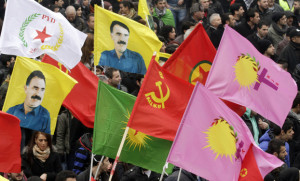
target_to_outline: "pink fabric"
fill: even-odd
[[[289,73],[281,69],[274,61],[259,53],[253,45],[246,39],[234,30],[227,26],[225,29],[219,48],[206,83],[206,87],[216,95],[221,98],[247,107],[275,123],[282,126],[291,108],[294,99],[297,93],[297,86]],[[253,82],[249,87],[241,86],[239,82],[235,79],[238,78],[235,74],[238,57],[244,54],[248,54],[252,57],[255,57],[256,62],[259,62],[259,68],[257,73],[259,82]],[[240,77],[252,78],[247,74],[247,69],[250,66],[244,66],[242,69],[240,66]]]
[[[206,179],[211,180],[216,180],[231,181],[238,180],[243,158],[244,158],[251,144],[255,144],[254,140],[248,128],[241,118],[231,110],[214,94],[202,85],[198,83],[195,88],[185,112],[179,128],[168,157],[167,162],[171,163]],[[225,135],[230,135],[230,131],[226,131],[219,134],[210,135],[215,137],[216,145],[218,145],[218,149],[211,150],[213,147],[204,148],[208,145],[208,130],[214,126],[215,120],[221,117],[227,121],[229,125],[233,127],[237,137],[233,139],[233,141],[237,140],[237,142],[232,142],[232,137],[228,139],[224,139]],[[259,167],[262,176],[264,176],[273,169],[283,164],[279,159],[262,151],[255,151],[256,156]],[[230,142],[233,143],[231,149],[230,154],[224,155],[219,155],[216,159],[217,152],[227,149]],[[268,162],[263,158],[269,158]]]

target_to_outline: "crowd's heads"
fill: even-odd
[[[261,10],[266,11],[268,8],[268,0],[258,0],[257,3],[258,6]]]
[[[22,169],[21,172],[17,173],[8,173],[9,179],[11,181],[22,181],[24,177],[24,173]]]
[[[52,152],[53,147],[52,149],[52,144],[51,135],[47,134],[43,132],[35,131],[32,136],[29,145],[28,151],[32,153],[32,150],[35,145],[37,145],[39,149],[43,151],[48,147],[49,147]]]
[[[258,24],[257,28],[257,32],[259,35],[259,36],[264,38],[265,37],[268,35],[269,24],[264,21],[260,21]]]
[[[247,22],[251,22],[253,24],[257,25],[259,23],[260,19],[259,12],[255,9],[249,9],[246,13],[246,20]]]
[[[125,14],[125,15],[129,14],[131,9],[134,9],[134,6],[132,2],[126,1],[121,1],[119,7],[120,5],[120,14]]]
[[[282,139],[286,141],[292,140],[294,134],[293,127],[293,123],[288,117],[285,121],[285,122],[282,127],[281,136]]]
[[[120,71],[117,69],[110,67],[105,70],[105,75],[108,79],[108,84],[114,87],[118,87],[119,83],[120,84],[122,79],[121,78]]]
[[[278,24],[282,25],[286,25],[286,18],[287,20],[285,13],[283,12],[275,12],[272,16],[272,21],[273,21]]]
[[[300,9],[300,0],[294,0],[293,7],[294,5],[294,11],[299,11]]]
[[[293,108],[298,108],[299,110],[298,111],[300,112],[300,93],[298,92],[293,102],[292,107]],[[297,112],[296,112],[297,114],[299,113]]]
[[[276,63],[284,70],[287,71],[288,67],[288,65],[287,61],[283,59],[279,59],[279,61],[278,59]]]
[[[236,21],[233,15],[229,13],[224,13],[221,17],[222,23],[223,25],[228,24],[228,26],[232,27],[233,29],[234,25],[235,27]]]
[[[67,18],[69,22],[73,22],[75,20],[76,16],[76,11],[74,7],[75,6],[69,6],[66,8],[65,15],[66,13],[66,18]]]
[[[155,0],[154,3],[155,3],[155,7],[159,10],[161,10],[161,11],[165,9],[166,5],[166,1],[164,0]]]
[[[257,47],[260,53],[268,56],[273,56],[275,53],[275,49],[271,41],[267,39],[262,39],[258,41],[258,47]]]
[[[289,34],[291,41],[295,43],[300,44],[300,29],[294,29],[292,30],[291,30]]]
[[[285,146],[285,142],[281,140],[277,139],[273,139],[269,142],[268,149],[266,151],[267,153],[272,154],[283,161],[285,160],[285,157],[287,154]]]
[[[76,179],[77,175],[73,172],[69,170],[64,170],[60,172],[56,175],[56,177],[55,181],[76,181]]]
[[[177,49],[179,46],[179,45],[174,44],[170,44],[166,46],[165,52],[169,54],[173,54]]]
[[[162,27],[160,31],[160,35],[164,37],[167,42],[174,40],[176,35],[175,30],[175,28],[174,27],[169,25],[166,25]]]
[[[205,11],[207,11],[209,9],[210,1],[208,0],[200,0],[200,3],[204,10]]]
[[[191,16],[196,20],[198,20],[198,21],[204,18],[204,8],[200,5],[202,4],[196,3],[195,4],[194,3],[190,9]]]
[[[182,30],[181,28],[182,33],[185,33],[189,28],[190,30],[190,28],[195,26],[195,23],[188,21],[184,21],[182,24]]]
[[[104,7],[106,10],[113,11],[113,9],[112,4],[106,1],[104,1]]]
[[[82,13],[82,10],[80,5],[78,4],[73,4],[74,7],[76,11],[76,16],[77,16],[81,17]]]
[[[54,4],[61,8],[63,6],[64,2],[64,0],[54,0]]]
[[[89,29],[94,30],[94,14],[92,13],[88,15],[87,26],[88,24]]]
[[[245,11],[243,7],[240,3],[235,3],[230,6],[230,11],[232,14],[233,15],[239,17],[237,18],[241,18],[244,14]]]
[[[213,13],[210,17],[209,19],[210,25],[214,27],[215,28],[216,28],[221,24],[222,24],[221,18],[219,14],[217,13]]]

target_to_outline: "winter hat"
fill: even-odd
[[[276,24],[285,14],[284,12],[283,12],[277,12],[273,14],[272,19]]]
[[[271,41],[266,39],[261,39],[263,40],[259,40],[258,43],[258,48],[257,46],[258,51],[262,54],[266,53],[265,52],[272,43]]]
[[[290,31],[292,32],[289,33],[290,38],[297,36],[299,36],[300,38],[300,30],[298,29],[294,29]]]

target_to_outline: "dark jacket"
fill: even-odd
[[[300,159],[300,121],[298,117],[297,118],[297,114],[292,111],[290,111],[288,115],[288,117],[293,123],[293,128],[294,132],[293,139],[289,142],[290,146],[290,158],[291,166],[297,167],[298,168],[300,167],[300,163],[299,160],[298,159]],[[299,161],[295,161],[296,159]]]
[[[197,176],[183,169],[182,170],[180,177],[180,181],[197,181]],[[164,180],[166,181],[177,181],[179,174],[180,170],[177,170],[175,171],[169,176]]]
[[[62,169],[60,159],[58,153],[54,152],[51,152],[48,158],[44,163],[40,161],[40,160],[33,156],[30,161],[29,159],[26,151],[25,152],[22,156],[22,168],[24,168],[24,173],[28,178],[32,176],[36,176],[40,177],[43,173],[46,173],[47,175],[47,181],[54,181],[56,176]]]
[[[240,33],[240,34],[246,38],[248,36],[252,34],[256,31],[256,25],[252,30],[251,28],[245,20],[244,22],[243,22],[235,27],[235,30]]]
[[[125,172],[121,179],[121,181],[158,181],[160,178],[160,174],[153,172],[151,172],[149,179],[148,177],[144,172],[143,174],[143,169],[139,167],[136,166],[131,169]]]
[[[92,138],[90,133],[86,133],[79,139],[79,143],[81,146],[77,149],[75,153],[75,157],[73,171],[74,173],[78,174],[82,172],[86,169],[87,169],[90,164],[90,159],[92,147],[92,142],[91,138]]]
[[[300,63],[300,45],[297,44],[291,41],[290,41],[288,45],[285,47],[280,55],[279,59],[283,59],[287,61],[288,65],[288,72],[292,73],[294,70],[296,66],[296,65]]]

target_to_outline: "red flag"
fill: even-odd
[[[253,145],[251,145],[249,149],[242,162],[241,170],[240,172],[239,181],[245,181],[252,180],[259,181],[263,181],[263,178],[258,167],[254,154],[252,149],[253,147]]]
[[[0,143],[1,147],[0,148],[0,172],[11,173],[17,173],[21,172],[21,155],[20,151],[21,139],[21,135],[20,120],[16,117],[10,114],[0,111],[0,138],[1,136]]]
[[[193,90],[193,85],[176,77],[170,73],[159,66],[159,64],[152,59],[136,101],[129,121],[128,126],[136,130],[155,137],[173,141],[183,114]]]
[[[181,45],[162,67],[167,70],[171,73],[178,77],[183,79],[195,85],[197,81],[204,85],[209,72],[216,53],[216,49],[211,42],[206,32],[201,23],[199,23],[191,33],[185,40]]]
[[[69,73],[67,69],[60,64],[49,56],[45,55],[42,61],[53,65],[59,68],[63,71],[65,71],[72,77],[78,81],[78,82],[71,91],[64,101],[63,105],[72,112],[73,116],[80,120],[86,127],[93,128],[94,126],[94,122],[96,102],[97,97],[98,81],[99,81],[98,77],[85,67],[81,62],[76,65]]]
[[[209,38],[201,23],[200,22],[192,32],[175,52],[162,67],[167,70],[171,73],[178,77],[195,85],[197,81],[205,85],[206,80],[213,62],[216,52],[216,50]],[[241,116],[246,112],[246,108],[237,104],[227,101],[223,100],[227,106],[228,106],[233,110],[239,115]]]

